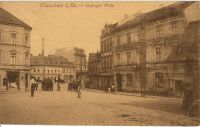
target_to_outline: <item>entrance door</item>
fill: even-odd
[[[122,74],[116,74],[116,79],[118,92],[119,91],[123,90],[122,89]]]

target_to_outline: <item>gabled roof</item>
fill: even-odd
[[[31,30],[32,28],[28,25],[13,15],[7,11],[0,7],[0,24],[10,25],[14,26],[18,26],[26,28]]]

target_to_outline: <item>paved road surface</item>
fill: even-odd
[[[145,98],[133,96],[129,96],[105,93],[94,92],[88,91],[82,91],[82,98],[77,98],[77,93],[73,92],[65,91],[62,88],[62,91],[37,91],[34,98],[30,97],[30,92],[18,92],[14,91],[6,92],[0,92],[0,124],[40,124],[67,125],[200,125],[200,121],[196,118],[191,118],[184,116],[182,111],[180,109],[181,101],[180,99],[154,98]]]

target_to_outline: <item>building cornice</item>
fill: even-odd
[[[0,45],[4,45],[14,47],[18,47],[29,48],[30,50],[30,46],[18,45],[9,44],[0,42]]]

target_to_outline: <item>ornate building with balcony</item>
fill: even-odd
[[[2,8],[0,6],[0,87],[6,86],[6,83],[14,83],[18,89],[22,89],[23,90],[29,88],[30,67],[30,33],[32,28],[19,19]]]
[[[142,14],[136,15],[130,19],[120,22],[113,24],[106,24],[102,31],[101,38],[101,65],[102,69],[101,74],[102,82],[107,88],[114,82],[117,84],[118,90],[126,90],[137,91],[144,87],[146,91],[162,92],[170,90],[180,95],[183,91],[183,85],[186,78],[183,63],[179,62],[169,62],[169,59],[172,59],[172,55],[175,49],[181,45],[186,39],[189,35],[193,40],[191,33],[187,32],[190,27],[192,23],[200,21],[200,17],[198,13],[200,5],[199,2],[177,2],[177,3],[163,7],[153,11]]]

